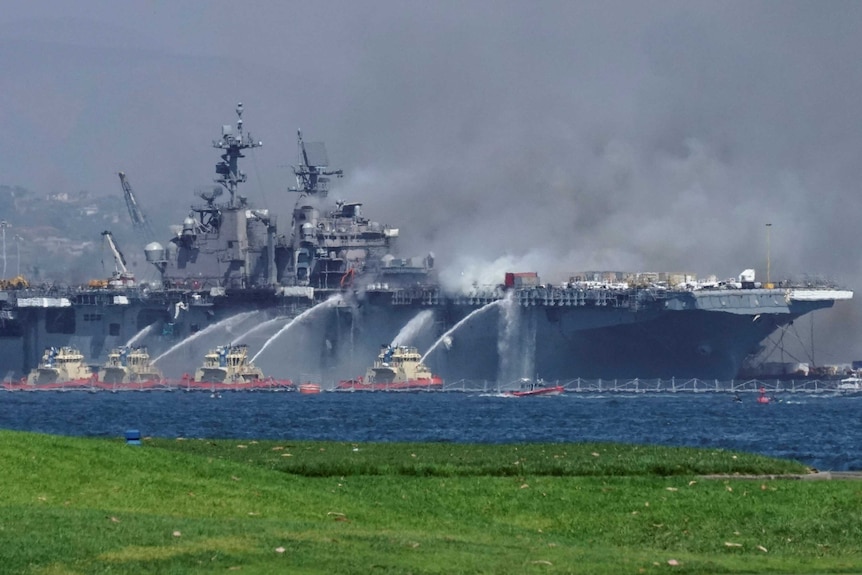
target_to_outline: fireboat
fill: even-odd
[[[367,371],[366,375],[349,380],[342,380],[336,385],[335,391],[441,391],[443,387],[443,381],[441,377],[432,373],[430,369],[421,362],[421,355],[415,347],[400,345],[396,346],[388,345],[383,345],[375,362]]]

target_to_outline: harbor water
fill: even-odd
[[[310,395],[287,392],[228,392],[216,395],[204,392],[158,392],[95,393],[58,391],[37,393],[0,393],[0,428],[76,436],[121,437],[125,429],[137,428],[146,436],[162,437],[303,440],[327,440],[357,442],[447,442],[468,443],[577,442],[596,441],[731,449],[796,460],[818,469],[835,471],[862,470],[862,394],[783,394],[767,404],[759,404],[751,393],[738,400],[726,393],[671,394],[569,393],[554,397],[517,398],[474,393],[325,393]]]

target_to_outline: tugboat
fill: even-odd
[[[563,387],[558,385],[552,386],[546,385],[544,381],[540,379],[535,381],[528,378],[524,378],[520,380],[520,389],[506,393],[516,397],[539,396],[555,396],[560,395],[565,391]]]
[[[219,346],[205,354],[204,363],[196,372],[193,381],[186,381],[187,387],[214,389],[293,389],[292,383],[287,380],[277,380],[265,377],[261,369],[253,365],[248,358],[248,346],[244,345],[235,345]]]
[[[138,347],[132,348],[124,346],[112,350],[109,354],[107,361],[99,371],[99,384],[138,384],[143,387],[150,387],[160,384],[164,379],[160,370],[150,364],[150,356],[146,347]]]
[[[38,366],[31,371],[26,380],[27,386],[36,386],[45,389],[86,386],[94,382],[95,377],[91,369],[84,362],[84,356],[77,348],[70,346],[50,347],[45,350]]]
[[[411,346],[400,346],[383,345],[373,366],[368,369],[365,377],[341,381],[336,387],[336,391],[424,391],[443,390],[443,379],[433,374],[428,367],[421,363],[421,356],[416,348]]]

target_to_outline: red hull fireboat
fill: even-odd
[[[541,380],[534,381],[529,379],[522,379],[518,390],[507,392],[506,395],[510,395],[516,397],[543,396],[554,396],[561,395],[565,391],[564,387],[558,385],[550,386],[546,384]]]

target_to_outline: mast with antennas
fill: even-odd
[[[328,170],[328,157],[325,145],[321,142],[305,142],[302,137],[301,129],[298,132],[299,165],[292,166],[298,186],[289,188],[288,191],[297,192],[306,196],[314,196],[327,197],[329,176],[343,177],[343,170]]]
[[[238,206],[236,195],[238,184],[246,181],[247,175],[238,169],[238,159],[245,157],[241,152],[246,149],[261,147],[263,142],[253,140],[250,133],[243,133],[243,122],[242,118],[243,108],[242,102],[237,104],[236,111],[238,118],[236,125],[236,133],[231,125],[223,125],[221,140],[213,140],[213,147],[225,151],[221,156],[222,161],[216,164],[216,175],[215,182],[222,185],[230,193],[229,207],[233,208]]]

